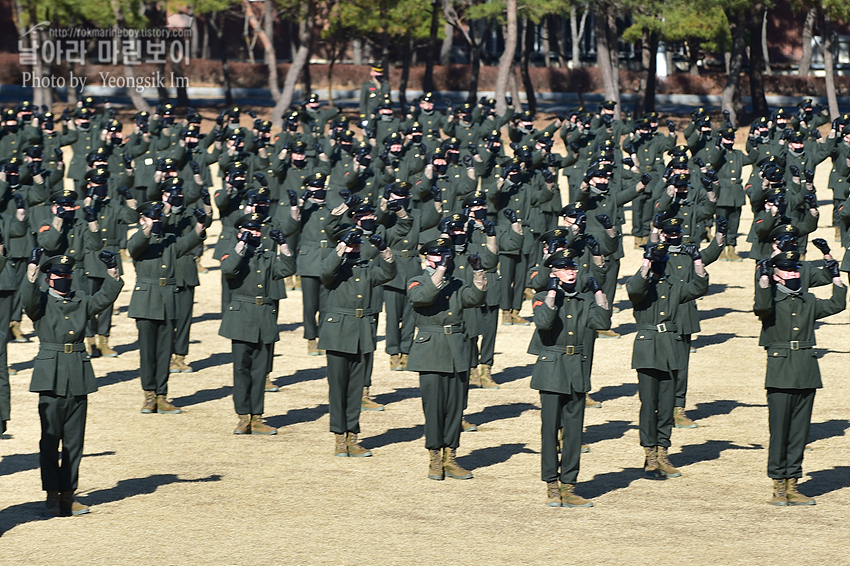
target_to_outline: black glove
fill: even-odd
[[[17,209],[21,209],[25,208],[25,204],[23,196],[19,193],[15,192],[14,194],[13,192],[13,197]]]
[[[547,291],[558,291],[560,288],[560,283],[559,278],[553,275],[550,275],[548,281],[547,287]]]
[[[795,165],[790,165],[789,169],[793,177],[795,177],[799,178],[800,176],[800,171],[799,167]]]
[[[693,261],[701,260],[701,258],[698,246],[695,244],[683,244],[683,251],[689,255]]]
[[[263,173],[257,172],[258,173],[254,173],[253,178],[263,187],[268,187],[268,181],[266,177]]]
[[[325,154],[324,147],[321,143],[317,142],[313,146],[318,155]]]
[[[636,153],[636,149],[633,143],[628,143],[623,146],[624,151],[625,150],[629,155],[635,154]]]
[[[587,235],[586,238],[586,246],[590,252],[594,256],[602,256],[600,245],[598,241],[591,236]]]
[[[594,277],[588,277],[585,285],[585,289],[590,292],[594,294],[597,292],[601,291],[601,286],[598,280]]]
[[[812,244],[823,254],[826,255],[830,253],[830,248],[826,240],[822,238],[816,238],[812,240]]]
[[[347,246],[351,246],[360,242],[362,231],[356,228],[350,230],[342,237],[341,242]]]
[[[675,122],[669,119],[667,120],[666,121],[666,125],[668,129],[671,133],[675,132],[676,127]]]
[[[613,224],[610,217],[605,214],[595,215],[596,219],[605,230],[613,228]]]
[[[213,132],[214,141],[217,142],[221,142],[223,139],[223,134],[222,130],[216,128]]]
[[[580,152],[580,147],[577,143],[573,142],[570,142],[569,145],[570,148],[574,154],[579,154]]]
[[[387,207],[388,211],[397,212],[403,209],[402,204],[400,199],[395,199],[387,201]]]
[[[513,100],[511,95],[506,93],[505,98],[506,103],[508,106],[512,106]]]
[[[387,249],[387,244],[383,237],[378,234],[371,234],[368,239],[370,243],[378,249],[378,251],[382,252]]]
[[[61,114],[60,119],[66,122],[70,120],[70,111],[68,107],[64,108]]]
[[[503,210],[503,215],[508,219],[511,224],[516,223],[518,219],[516,211],[512,209],[508,208],[507,208]]]
[[[237,236],[237,241],[242,242],[246,244],[247,247],[248,243],[248,238],[252,235],[247,231],[240,231],[238,235]]]
[[[255,111],[251,110],[246,111],[246,112],[251,118],[256,119],[257,119],[257,115]]]
[[[643,255],[643,259],[647,259],[651,261],[655,258],[654,254],[656,246],[655,244],[649,244],[645,246],[645,250]]]
[[[54,155],[57,162],[62,162],[63,160],[63,153],[61,149],[62,148],[55,148],[54,151]]]
[[[284,245],[286,242],[285,237],[282,231],[276,229],[270,231],[269,236],[272,240],[280,246]]]
[[[717,182],[718,180],[717,172],[712,169],[710,169],[706,171],[706,177],[707,177],[713,182]]]
[[[840,278],[840,270],[838,261],[834,260],[825,260],[825,268],[829,273],[833,279],[836,278]]]
[[[645,186],[647,186],[652,180],[652,176],[648,173],[642,173],[640,177],[640,182]]]
[[[813,183],[814,177],[814,171],[807,169],[802,173],[804,173],[805,181],[808,183]]]
[[[468,152],[472,155],[478,155],[479,153],[477,146],[474,144],[470,143],[467,148]]]
[[[31,250],[29,257],[29,263],[37,265],[40,263],[41,258],[45,248],[40,247],[36,247]]]
[[[494,222],[485,219],[483,222],[484,231],[487,237],[496,236],[496,227]]]
[[[818,205],[817,202],[817,198],[814,193],[808,192],[804,194],[803,199],[806,205],[811,209],[817,209]]]
[[[477,254],[471,254],[467,256],[467,261],[474,271],[482,271],[483,269],[481,257]]]
[[[363,198],[356,194],[352,193],[346,197],[344,202],[346,206],[350,209],[352,209],[356,207],[363,202]]]
[[[473,159],[471,155],[467,155],[463,156],[462,161],[465,167],[470,168],[474,167],[473,160]]]
[[[654,228],[661,229],[663,221],[667,218],[667,214],[663,212],[661,213],[656,213],[653,218],[653,222],[652,223]]]
[[[128,186],[122,186],[117,188],[117,193],[122,196],[127,200],[135,199],[131,192]]]
[[[209,190],[202,186],[199,192],[203,204],[207,206],[211,206],[211,196]]]
[[[222,126],[223,124],[224,118],[227,112],[227,110],[222,110],[218,116],[215,120],[215,121],[218,126]]]
[[[725,120],[730,121],[731,119],[731,115],[729,111],[730,110],[724,109],[722,112],[722,114],[725,119]]]
[[[701,168],[705,167],[705,162],[699,157],[695,157],[694,159],[694,163],[697,167],[701,169]]]
[[[635,166],[634,160],[629,156],[624,156],[622,159],[622,163],[630,168]]]
[[[194,176],[195,175],[200,175],[201,171],[200,164],[193,160],[189,162],[190,169],[192,170]]]
[[[42,165],[41,161],[34,161],[30,163],[29,162],[28,167],[33,177],[37,176],[37,175],[41,174],[42,170]]]
[[[728,221],[725,217],[721,216],[717,216],[715,222],[716,229],[717,233],[721,234],[725,236],[728,231]]]
[[[282,149],[288,151],[292,150],[293,145],[291,141],[286,141],[283,145]]]
[[[292,207],[296,207],[299,205],[299,201],[297,193],[293,190],[288,188],[287,193],[288,197],[290,206]]]
[[[430,189],[430,193],[433,199],[433,200],[438,201],[438,202],[442,200],[442,189],[436,185],[432,185]]]
[[[87,223],[96,222],[97,220],[97,215],[94,209],[89,206],[85,206],[83,209],[84,218]]]
[[[715,141],[715,147],[719,149],[721,148],[722,144],[722,136],[718,136]]]
[[[105,265],[107,269],[117,269],[117,257],[115,253],[111,251],[105,250],[99,251],[98,257]]]
[[[555,177],[554,175],[549,169],[545,168],[542,170],[542,174],[544,181],[548,184],[554,183]]]
[[[713,191],[713,185],[711,179],[707,177],[701,177],[701,182],[706,191]]]
[[[204,224],[207,218],[207,215],[205,211],[201,208],[196,208],[192,211],[198,223],[203,224]]]
[[[300,197],[301,200],[306,202],[311,196],[313,192],[312,189],[308,188],[303,191],[303,192]]]
[[[812,132],[812,136],[813,136],[815,140],[820,140],[822,137],[822,135],[818,129],[813,129]]]
[[[780,139],[784,141],[788,139],[793,132],[794,131],[789,128],[785,128],[782,133]]]
[[[769,277],[771,273],[771,267],[769,258],[762,259],[764,260],[759,261],[757,265],[758,269],[758,273],[759,277],[765,276]]]

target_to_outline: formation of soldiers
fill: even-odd
[[[74,499],[85,418],[85,396],[96,389],[89,358],[118,356],[109,344],[112,306],[121,286],[122,257],[134,263],[136,277],[128,314],[138,325],[143,413],[181,413],[167,398],[169,373],[193,371],[187,361],[192,310],[207,230],[215,214],[222,224],[212,257],[222,263],[221,335],[232,341],[236,434],[276,435],[263,420],[265,392],[278,391],[271,377],[279,302],[300,284],[307,354],[327,357],[330,423],[336,457],[372,456],[358,441],[360,411],[384,409],[369,396],[380,312],[386,313],[386,349],[392,370],[419,372],[431,480],[472,478],[455,459],[462,432],[476,429],[463,418],[470,388],[499,389],[492,372],[498,325],[535,326],[528,352],[537,356],[530,387],[541,392],[542,472],[548,506],[585,507],[593,504],[576,493],[585,407],[601,406],[589,396],[596,338],[620,338],[610,326],[626,231],[624,209],[631,203],[634,246],[644,248],[643,264],[625,285],[637,324],[632,367],[638,372],[641,440],[648,477],[680,477],[667,456],[672,428],[697,427],[685,412],[691,335],[700,331],[695,299],[708,292],[707,264],[740,260],[738,238],[746,235],[757,263],[755,310],[763,325],[771,435],[768,475],[774,480],[774,505],[813,504],[796,490],[819,373],[812,354],[814,320],[843,310],[845,291],[839,273],[850,269],[847,255],[840,266],[822,238],[811,242],[825,257],[816,264],[805,261],[808,236],[819,221],[813,171],[820,162],[832,157],[833,224],[843,247],[850,245],[850,115],[837,118],[824,138],[817,129],[829,120],[806,99],[793,117],[781,110],[753,124],[744,151],[734,148],[737,132],[727,121],[716,126],[703,108],[694,111],[678,145],[675,121],[667,120],[661,133],[658,113],[615,120],[616,103],[604,101],[594,112],[580,107],[538,129],[530,112],[496,112],[496,101],[487,98],[438,111],[429,92],[398,113],[380,66],[362,87],[358,119],[322,106],[316,94],[284,115],[281,132],[272,137],[273,124],[237,107],[222,110],[210,131],[201,131],[201,116],[190,108],[180,120],[170,103],[134,116],[129,136],[114,109],[87,98],[59,115],[26,102],[2,111],[0,142],[0,327],[12,342],[26,340],[19,325],[24,312],[34,321],[40,349],[30,390],[40,395],[42,474],[49,515],[83,514],[89,509]],[[4,431],[10,416],[6,347],[0,377],[0,416]],[[808,287],[832,284],[830,302],[809,301]],[[739,220],[748,201],[756,217],[748,232]],[[520,316],[524,299],[532,302],[533,322]],[[552,150],[557,136],[564,141],[565,156]],[[212,191],[216,163],[221,188]]]

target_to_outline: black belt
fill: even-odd
[[[583,352],[583,345],[567,345],[565,346],[547,346],[542,348],[543,352],[560,355],[568,355],[570,356],[580,354]]]
[[[789,341],[791,342],[775,343],[771,344],[766,348],[771,349],[788,349],[794,351],[805,349],[811,349],[814,345],[814,341]]]
[[[138,278],[137,281],[139,282],[143,282],[152,284],[157,285],[162,287],[170,285],[176,285],[176,278]]]
[[[463,325],[453,324],[455,325],[449,324],[451,325],[436,326],[438,325],[430,325],[418,326],[419,331],[432,332],[436,332],[448,335],[464,333],[464,329]]]
[[[676,323],[672,322],[663,322],[663,323],[652,325],[654,324],[638,324],[637,330],[646,330],[655,331],[660,333],[671,332],[675,333],[678,332],[678,327]]]
[[[67,343],[63,344],[59,343],[52,343],[40,342],[40,348],[44,350],[51,351],[62,352],[68,354],[75,352],[85,352],[85,345],[83,342]]]
[[[328,239],[324,239],[317,242],[313,241],[304,242],[300,242],[300,247],[304,248],[309,247],[328,248]]]
[[[409,250],[405,249],[403,250],[392,250],[394,256],[405,258],[413,257],[417,256],[419,252],[416,250]]]
[[[330,309],[330,308],[325,311],[328,314],[334,314],[349,315],[354,316],[358,318],[362,318],[366,316],[370,316],[375,313],[370,309],[352,309],[336,308]]]
[[[272,305],[273,303],[270,299],[260,296],[254,296],[254,297],[238,295],[232,295],[231,299],[239,302],[252,304],[259,305]]]

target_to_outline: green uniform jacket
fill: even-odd
[[[388,244],[392,250],[397,273],[395,278],[385,285],[395,289],[404,290],[409,279],[421,274],[421,259],[419,255],[419,244],[425,242],[420,239],[421,232],[436,227],[442,217],[431,200],[417,210],[408,210],[408,218],[400,218],[390,212],[384,212],[379,209],[376,213],[377,220],[387,228]]]
[[[15,216],[17,208],[12,195],[16,192],[22,195],[27,209],[27,228],[21,236],[6,238],[5,242],[7,255],[11,258],[25,258],[29,256],[30,251],[36,244],[35,230],[38,225],[34,224],[29,212],[47,199],[49,195],[47,185],[43,183],[28,185],[21,184],[14,188],[10,187],[7,182],[0,182],[0,212],[10,216]]]
[[[365,115],[367,119],[371,118],[377,106],[384,100],[385,96],[390,95],[390,83],[385,80],[380,81],[379,87],[372,79],[362,83],[359,104],[359,110],[361,115]]]
[[[714,216],[716,209],[716,203],[709,200],[706,191],[701,187],[691,186],[688,191],[688,200],[680,203],[676,216],[682,220],[683,243],[699,243],[702,231],[702,223]],[[674,199],[665,191],[658,200],[655,207],[655,212],[660,213],[669,211],[673,204]]]
[[[472,348],[464,325],[465,309],[481,306],[485,300],[486,293],[471,284],[465,284],[459,279],[448,275],[438,288],[431,280],[431,275],[426,272],[408,281],[407,293],[414,310],[414,319],[417,330],[417,334],[411,347],[407,367],[408,371],[445,373],[449,374],[466,372],[470,369]]]
[[[200,245],[189,253],[182,255],[176,259],[175,268],[176,287],[195,287],[200,285],[196,257],[200,256],[204,247]],[[202,205],[189,208],[184,207],[179,213],[172,212],[164,221],[166,225],[164,229],[173,233],[179,238],[185,236],[191,232],[194,232],[197,220],[193,213],[195,208],[203,209]],[[208,214],[204,223],[205,228],[209,228],[212,223],[212,215]]]
[[[325,318],[319,332],[318,348],[351,354],[374,352],[376,346],[372,325],[376,323],[373,310],[372,290],[392,280],[396,274],[396,267],[394,263],[385,261],[380,254],[371,262],[364,260],[355,265],[344,264],[343,259],[335,251],[326,257],[321,266],[321,282],[328,290],[327,306],[324,314]]]
[[[847,162],[850,157],[850,146],[843,141],[843,136],[836,136],[835,138],[827,139],[827,143],[830,150],[830,154],[833,164],[830,174],[829,181],[829,187],[833,192],[833,199],[842,201],[846,199],[850,196],[850,185],[847,180],[850,175],[850,163]]]
[[[682,333],[675,322],[680,305],[704,295],[708,288],[708,275],[701,277],[697,276],[687,283],[676,277],[667,276],[660,280],[650,273],[648,279],[644,279],[639,270],[627,283],[627,290],[637,324],[637,333],[634,342],[632,364],[633,369],[655,369],[665,372],[683,369],[687,366],[687,348],[682,339]]]
[[[605,229],[595,217],[604,214],[608,215],[615,225],[621,213],[619,209],[642,194],[634,187],[617,191],[609,191],[605,194],[592,194],[590,190],[581,190],[577,192],[576,202],[584,202],[587,213],[587,221],[586,232],[591,235],[601,244],[606,241]],[[611,257],[618,260],[625,256],[622,247],[618,242],[618,249]]]
[[[74,271],[86,269],[85,258],[88,253],[100,251],[103,247],[104,241],[99,234],[91,231],[87,222],[82,217],[82,213],[80,209],[72,223],[64,222],[60,230],[56,230],[52,224],[52,219],[47,221],[39,228],[38,239],[38,245],[43,247],[48,257],[63,254],[74,258],[76,262]]]
[[[282,222],[287,239],[294,234],[299,233],[298,243],[299,247],[296,258],[297,272],[298,276],[319,277],[322,269],[322,261],[334,250],[334,243],[330,236],[325,229],[330,212],[325,203],[318,203],[309,198],[304,204],[301,210],[300,221],[292,218],[290,207],[280,207],[278,217]]]
[[[694,267],[694,260],[685,252],[681,246],[670,246],[669,251],[669,258],[666,274],[677,277],[687,284],[696,277]],[[697,333],[701,330],[698,310],[696,301],[685,302],[677,311],[677,316],[675,321],[682,335],[689,335]],[[717,244],[716,238],[712,238],[710,243],[700,254],[702,262],[706,266],[716,261],[724,249]]]
[[[83,341],[88,320],[104,310],[116,300],[123,286],[123,281],[107,277],[101,289],[92,297],[76,290],[64,298],[49,290],[39,292],[39,282],[24,281],[22,301],[26,313],[32,321],[40,342],[39,350],[34,363],[30,392],[52,392],[59,396],[70,394],[75,396],[86,395],[98,389],[89,358],[85,351]]]
[[[558,292],[553,309],[544,303],[548,291],[536,293],[533,300],[534,321],[536,329],[527,352],[538,357],[533,370],[531,384],[532,389],[565,394],[589,392],[591,385],[591,378],[589,369],[591,360],[583,353],[583,346],[586,330],[608,330],[611,324],[611,310],[600,307],[591,293],[579,293],[572,297],[567,297],[563,292]]]
[[[174,294],[176,287],[176,259],[190,252],[204,240],[194,230],[179,239],[175,234],[165,231],[160,235],[145,236],[143,230],[139,228],[127,242],[127,249],[133,259],[136,272],[136,280],[128,311],[128,317],[155,320],[167,320],[176,318],[176,307]]]
[[[97,200],[92,204],[97,214],[99,231],[99,235],[103,242],[103,249],[120,254],[120,241],[126,234],[126,230],[122,230],[123,226],[135,224],[139,218],[139,213],[127,206],[123,196],[116,200],[110,199],[106,201]],[[105,265],[98,257],[98,252],[93,250],[86,252],[84,262],[85,273],[87,277],[104,278],[109,277]],[[123,273],[122,262],[118,261],[118,267],[119,273]]]
[[[746,197],[743,187],[743,166],[752,164],[753,156],[736,149],[730,151],[718,149],[712,146],[709,156],[709,162],[716,171],[719,179],[719,188],[717,196],[717,206],[728,207],[742,207],[746,202]]]
[[[812,348],[815,344],[814,324],[816,320],[841,312],[845,309],[847,289],[833,285],[832,297],[827,300],[820,300],[810,293],[805,293],[795,296],[783,292],[774,285],[764,288],[757,284],[755,288],[754,312],[763,324],[758,344],[767,351],[767,362],[765,388],[805,389],[822,388],[822,383],[816,355]]]
[[[223,316],[219,334],[225,338],[247,342],[269,344],[279,340],[279,332],[277,326],[278,311],[269,295],[273,282],[281,280],[293,274],[295,269],[293,256],[286,256],[273,251],[260,248],[253,250],[246,248],[242,257],[233,248],[223,256],[221,265],[222,273],[231,292],[231,301]]]

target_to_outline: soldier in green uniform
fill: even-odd
[[[678,477],[682,474],[668,461],[668,451],[674,419],[675,389],[674,373],[682,369],[686,361],[687,347],[681,338],[681,332],[676,322],[680,305],[704,295],[708,288],[708,276],[700,259],[694,259],[695,276],[689,283],[667,272],[669,244],[664,243],[647,245],[640,270],[628,280],[627,288],[637,326],[637,334],[633,346],[632,368],[637,370],[640,401],[640,443],[645,449],[645,473],[649,478]]]
[[[773,482],[772,505],[813,505],[815,500],[798,492],[797,483],[802,476],[802,460],[809,432],[815,393],[822,385],[818,363],[812,349],[815,344],[814,325],[817,320],[845,310],[847,290],[841,280],[838,266],[833,264],[830,270],[833,280],[832,297],[828,300],[819,300],[813,295],[801,289],[799,254],[793,251],[781,253],[759,262],[759,278],[755,290],[754,312],[762,322],[759,344],[767,352],[766,383],[770,436],[767,471]]]
[[[82,458],[87,409],[87,395],[97,390],[95,377],[83,343],[87,321],[116,300],[124,284],[118,273],[116,256],[111,252],[100,251],[100,258],[106,265],[109,276],[100,291],[91,297],[72,289],[74,259],[68,256],[55,256],[45,261],[40,269],[46,276],[47,290],[40,290],[37,278],[42,250],[36,247],[30,255],[23,299],[27,316],[33,321],[40,343],[33,369],[30,390],[39,394],[38,406],[42,430],[39,453],[42,487],[47,493],[46,516],[68,516],[89,513],[88,507],[75,501],[74,492],[78,486],[79,465]],[[61,441],[61,467],[59,460],[59,447]]]
[[[361,119],[371,120],[377,107],[385,98],[390,96],[390,86],[389,82],[385,80],[383,64],[376,64],[371,67],[370,74],[370,79],[362,84],[360,93],[359,110]]]
[[[418,372],[425,420],[425,443],[430,455],[428,479],[443,480],[445,476],[455,479],[472,479],[472,474],[457,463],[456,454],[460,439],[463,406],[471,354],[471,345],[465,326],[466,309],[480,306],[486,300],[487,278],[479,257],[474,254],[468,256],[469,267],[474,271],[473,284],[467,284],[453,275],[453,245],[449,238],[439,238],[423,245],[419,253],[426,259],[426,271],[408,282],[407,293],[414,310],[417,335],[412,346],[407,369]]]
[[[136,282],[130,302],[128,317],[135,319],[139,335],[140,369],[141,384],[145,395],[142,413],[176,414],[183,411],[167,401],[169,369],[174,341],[176,310],[175,298],[176,286],[176,260],[194,250],[206,237],[205,228],[206,216],[203,210],[195,209],[196,224],[193,231],[179,238],[173,233],[165,230],[162,203],[147,202],[139,206],[141,228],[135,232],[128,242],[128,251],[133,259],[136,273]]]
[[[5,254],[4,234],[10,234],[14,232],[23,233],[26,228],[25,222],[19,218],[11,218],[5,215],[0,215],[0,274],[0,327],[0,367],[0,434],[5,433],[11,413],[11,396],[6,341],[6,331],[11,313],[11,307],[14,295],[18,288],[12,271],[6,269],[8,260]],[[19,216],[23,218],[23,209]]]
[[[270,365],[274,342],[279,340],[276,302],[268,295],[273,288],[273,282],[281,280],[295,272],[293,257],[280,230],[271,230],[269,236],[278,248],[276,252],[265,249],[261,242],[264,217],[255,212],[244,216],[236,222],[237,235],[235,247],[222,257],[222,270],[231,289],[231,301],[223,316],[219,334],[232,340],[232,359],[234,380],[233,395],[235,409],[239,420],[233,434],[274,435],[278,430],[263,423],[265,381]]]
[[[587,278],[587,294],[578,287],[578,267],[575,250],[568,248],[550,255],[543,264],[550,269],[546,291],[538,292],[533,299],[534,322],[536,329],[527,352],[538,357],[532,373],[531,388],[540,391],[541,409],[541,478],[547,485],[547,506],[560,507],[592,507],[593,503],[574,493],[579,470],[586,393],[590,391],[590,368],[583,346],[586,330],[603,330],[610,327],[611,313],[607,299],[596,278]],[[563,430],[560,461],[558,457],[558,430]]]
[[[362,229],[345,226],[337,235],[339,242],[336,247],[321,263],[320,276],[322,284],[328,291],[327,306],[323,315],[325,320],[320,329],[318,347],[326,351],[329,394],[330,428],[335,436],[334,456],[366,457],[373,454],[358,443],[360,426],[359,419],[367,374],[372,368],[372,357],[376,347],[375,333],[372,327],[375,323],[373,299],[373,290],[392,280],[397,273],[392,252],[380,235],[373,233],[367,241],[378,250],[378,255],[373,262],[361,258]]]

